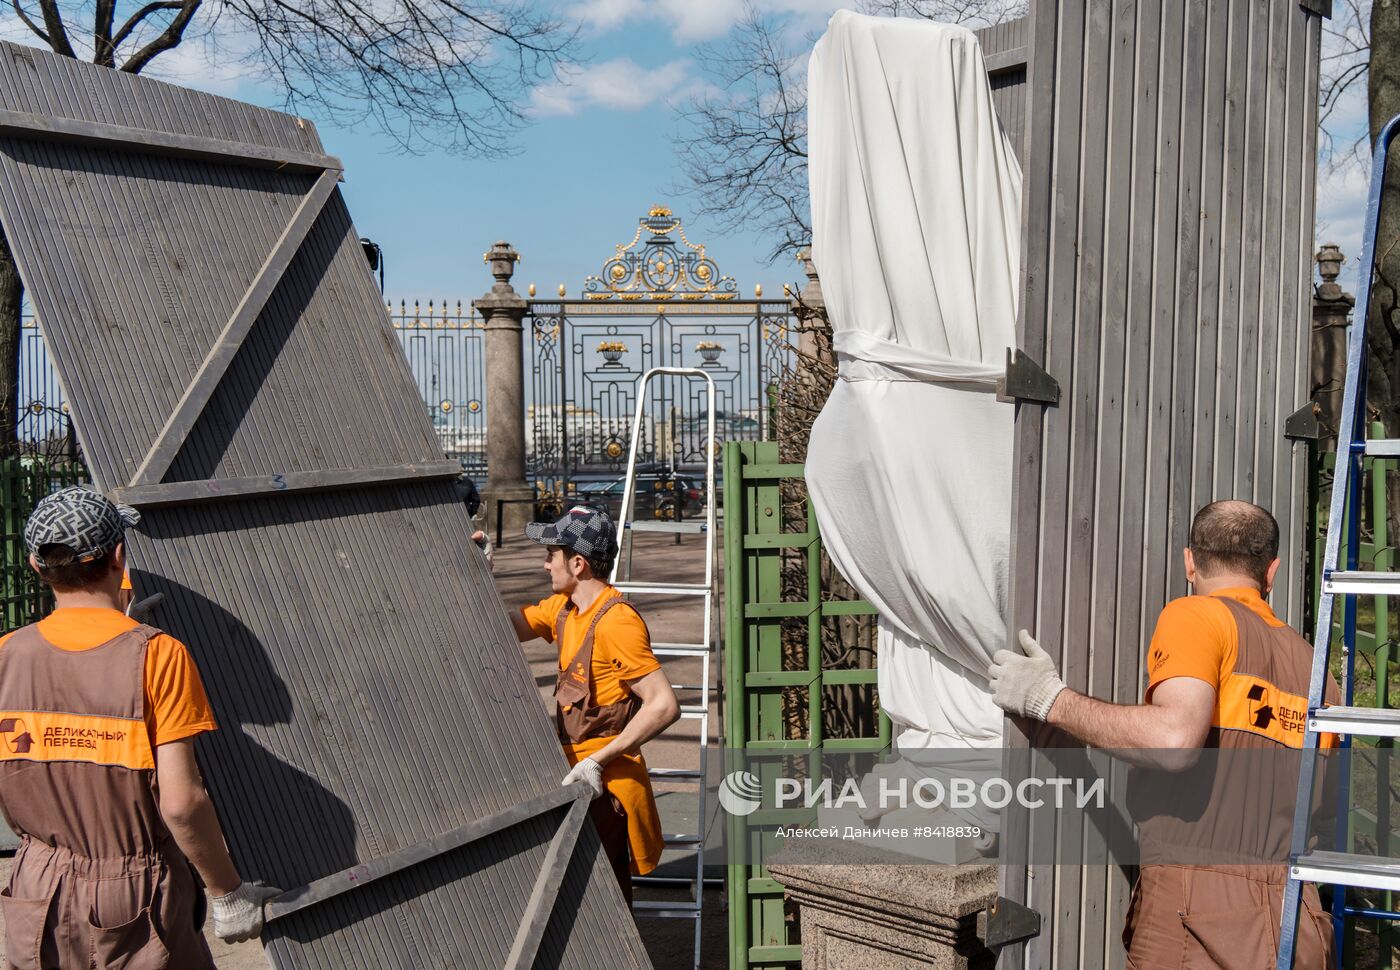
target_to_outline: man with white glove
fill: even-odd
[[[591,757],[584,757],[562,778],[561,785],[566,786],[580,781],[585,782],[593,792],[595,798],[603,795],[605,791],[602,766]]]
[[[53,592],[56,608],[44,618],[0,638],[0,731],[9,741],[0,747],[0,810],[21,839],[6,891],[6,965],[76,968],[99,966],[167,966],[187,970],[215,970],[203,930],[206,888],[212,900],[217,932],[228,940],[256,937],[263,925],[263,902],[279,890],[248,886],[233,862],[196,759],[194,739],[216,729],[212,708],[189,649],[169,634],[128,617],[121,608],[126,532],[141,517],[88,487],[62,488],[38,503],[24,530],[30,565]]]
[[[222,896],[211,896],[211,908],[215,932],[220,939],[230,943],[243,942],[260,936],[264,924],[264,905],[266,901],[281,894],[281,890],[258,883],[242,882],[235,891]]]
[[[1217,501],[1202,508],[1194,518],[1184,556],[1185,574],[1194,594],[1170,601],[1159,616],[1146,658],[1148,684],[1141,705],[1102,702],[1065,686],[1053,659],[1025,629],[1019,632],[1020,651],[996,651],[988,674],[996,703],[1008,712],[1044,722],[1139,765],[1167,771],[1133,772],[1128,802],[1138,826],[1142,863],[1124,934],[1129,966],[1140,969],[1274,964],[1293,821],[1292,786],[1261,784],[1254,773],[1271,762],[1269,754],[1302,747],[1312,660],[1312,645],[1274,616],[1266,601],[1279,566],[1279,526],[1267,510],[1243,501]],[[1315,886],[1305,886],[1294,967],[1331,967],[1331,922],[1320,907]],[[1199,756],[1209,749],[1261,751],[1225,765]],[[1267,863],[1236,867],[1200,863],[1223,858]],[[1329,677],[1327,702],[1336,703],[1340,691]],[[1275,805],[1265,795],[1276,789],[1284,802]],[[1333,747],[1337,739],[1323,735],[1319,745]],[[1178,809],[1179,797],[1189,797],[1191,804]]]
[[[607,581],[617,550],[615,526],[605,512],[579,505],[555,523],[533,523],[526,527],[526,537],[547,547],[545,563],[554,596],[509,614],[521,642],[540,637],[560,648],[555,694],[557,732],[571,766],[561,784],[586,783],[595,798],[589,810],[625,898],[631,900],[631,876],[649,873],[659,862],[664,840],[641,746],[679,719],[680,709],[669,681],[652,651],[645,622]]]

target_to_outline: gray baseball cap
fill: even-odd
[[[69,486],[47,496],[38,503],[27,521],[24,532],[24,541],[40,567],[49,565],[37,551],[46,545],[61,544],[73,550],[79,562],[90,562],[113,550],[123,539],[124,531],[138,522],[141,516],[135,509],[112,501],[94,490],[83,486]]]
[[[541,544],[565,547],[587,558],[611,560],[616,554],[618,549],[615,526],[606,512],[587,506],[580,505],[572,508],[562,517],[554,523],[530,523],[525,526],[525,535],[530,539]]]

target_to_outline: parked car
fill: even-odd
[[[645,466],[637,471],[635,481],[634,517],[676,520],[699,514],[706,501],[703,480],[684,474],[673,474],[666,468],[649,468]],[[606,508],[615,517],[619,518],[626,485],[626,475],[613,479],[576,483],[576,490],[581,501]]]

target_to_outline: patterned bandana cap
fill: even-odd
[[[61,544],[73,550],[79,562],[90,562],[115,548],[122,540],[125,529],[136,524],[141,516],[135,509],[113,502],[94,490],[81,486],[70,486],[51,494],[38,503],[28,520],[24,532],[24,541],[41,567],[48,565],[38,553],[39,548],[49,544]]]
[[[530,539],[541,544],[565,547],[587,558],[611,560],[617,553],[616,529],[611,519],[605,512],[585,506],[575,506],[564,517],[553,523],[530,523],[525,526],[525,535]]]

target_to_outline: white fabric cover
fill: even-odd
[[[1021,170],[996,117],[979,43],[965,28],[925,21],[868,17],[841,10],[833,16],[809,64],[809,161],[815,261],[834,335],[841,377],[812,430],[805,472],[825,546],[843,576],[879,609],[879,694],[902,747],[997,747],[1004,718],[987,691],[986,673],[992,653],[1004,646],[1011,505],[1012,405],[996,401],[994,390],[1014,338],[1019,282]]]

